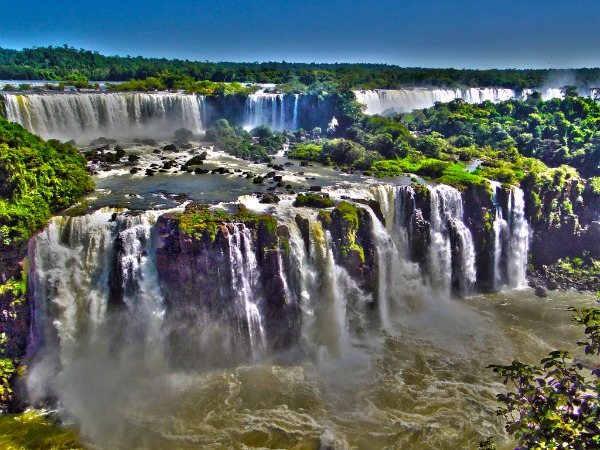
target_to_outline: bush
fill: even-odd
[[[310,194],[302,195],[304,194],[299,194],[293,204],[294,206],[299,207],[327,208],[334,206],[334,201],[327,197],[320,195],[314,194]]]
[[[0,248],[8,242],[26,240],[36,231],[44,227],[51,214],[69,206],[81,196],[93,189],[94,185],[86,170],[86,161],[71,144],[63,144],[55,140],[45,141],[29,133],[20,126],[0,118],[0,226],[5,231]]]
[[[497,399],[503,406],[497,413],[505,418],[507,431],[518,439],[519,448],[568,448],[573,449],[600,448],[600,362],[597,358],[600,354],[600,309],[586,308],[579,310],[568,308],[575,313],[573,320],[585,327],[586,338],[577,344],[584,349],[582,358],[573,359],[568,352],[560,350],[553,351],[545,358],[541,360],[541,367],[527,365],[515,360],[509,365],[494,365],[488,366],[503,379],[504,384],[513,386],[517,390],[497,395]]]

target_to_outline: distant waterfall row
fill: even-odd
[[[407,306],[448,301],[452,292],[465,296],[474,293],[477,284],[476,251],[471,233],[464,221],[461,194],[449,186],[428,187],[426,197],[419,197],[412,186],[379,185],[356,190],[379,204],[380,212],[358,202],[357,206],[367,214],[359,226],[367,227],[361,238],[373,284],[358,276],[339,260],[341,242],[312,211],[281,206],[275,212],[279,226],[269,235],[240,223],[221,224],[215,241],[193,245],[166,216],[156,211],[134,213],[105,210],[81,217],[54,218],[46,230],[32,240],[30,251],[30,281],[35,304],[34,343],[48,359],[42,370],[57,370],[82,354],[114,351],[115,345],[164,364],[215,365],[255,361],[278,349],[298,348],[317,357],[343,353],[374,321],[385,328],[393,326],[394,319]],[[498,208],[494,225],[495,252],[493,260],[496,288],[524,286],[529,233],[523,214],[523,192],[514,188],[507,208]],[[104,339],[116,341],[96,347]],[[299,223],[298,213],[308,217]]]
[[[67,140],[73,139],[84,142],[100,137],[117,138],[145,137],[162,138],[172,137],[175,130],[182,127],[198,133],[212,126],[215,120],[226,117],[232,124],[242,126],[248,130],[260,125],[266,125],[275,130],[296,130],[301,127],[308,129],[330,123],[332,112],[314,96],[298,94],[278,94],[261,92],[244,97],[219,99],[180,93],[156,93],[60,93],[2,94],[5,112],[8,120],[19,123],[30,131],[43,137]],[[366,114],[380,114],[401,113],[433,106],[435,102],[448,102],[460,97],[471,104],[489,101],[497,102],[514,98],[515,92],[509,89],[494,89],[474,88],[463,90],[410,88],[397,90],[354,91],[358,101],[366,105]],[[560,89],[549,89],[542,94],[545,99],[560,96]]]
[[[462,99],[468,103],[481,103],[485,101],[498,102],[505,101],[516,97],[516,93],[511,89],[478,88],[460,89],[435,89],[405,88],[407,89],[389,90],[383,89],[360,91],[354,91],[358,101],[367,106],[365,113],[370,115],[377,114],[384,115],[389,114],[410,112],[416,109],[422,109],[431,107],[437,102],[445,103],[457,99]],[[545,100],[561,96],[561,89],[547,89],[541,94]],[[530,92],[526,90],[525,96]]]
[[[148,137],[159,138],[170,138],[176,129],[183,127],[197,134],[209,127],[214,120],[227,116],[228,109],[240,109],[239,111],[229,111],[236,119],[232,122],[241,121],[240,125],[249,130],[260,125],[266,125],[275,130],[298,129],[300,118],[300,95],[292,95],[260,93],[249,95],[244,102],[243,110],[236,104],[226,106],[222,112],[217,112],[219,105],[209,106],[208,101],[204,96],[179,93],[42,93],[38,94],[3,94],[7,119],[20,124],[28,130],[45,138],[55,138],[63,140],[75,139],[84,142],[101,136],[112,138]]]
[[[28,130],[45,138],[57,138],[63,140],[93,139],[102,136],[110,138],[173,136],[174,130],[184,127],[196,133],[203,129],[203,109],[204,98],[199,96],[171,93],[84,93],[66,94],[4,94],[5,108],[8,120],[19,123]]]

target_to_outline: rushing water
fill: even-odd
[[[501,188],[499,183],[490,181],[493,191],[493,200],[496,210],[493,224],[494,236],[494,263],[493,272],[494,276],[493,285],[495,290],[500,290],[505,287],[520,288],[526,286],[525,274],[526,270],[530,231],[529,226],[525,218],[524,192],[519,187],[512,187],[507,196],[506,210],[508,214],[507,220],[504,217],[503,206],[498,199],[498,194]]]
[[[173,131],[183,126],[195,133],[203,131],[202,119],[204,98],[200,96],[172,93],[69,93],[45,94],[5,94],[4,100],[8,120],[19,123],[29,131],[46,138],[57,138],[63,140],[90,140],[103,136],[112,138],[173,136]]]
[[[499,88],[439,89],[408,88],[394,90],[382,89],[372,90],[354,91],[358,101],[367,106],[365,114],[377,114],[384,115],[394,113],[403,113],[412,111],[417,109],[430,108],[437,102],[449,102],[455,99],[462,99],[468,103],[481,103],[485,101],[499,102],[508,100],[516,97],[516,93],[511,89]],[[542,95],[545,100],[562,96],[560,89],[549,88],[543,90]],[[531,91],[527,91],[523,93],[526,97]]]

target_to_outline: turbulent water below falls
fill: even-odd
[[[61,404],[66,414],[74,416],[83,441],[95,448],[178,448],[391,449],[441,449],[476,448],[478,442],[490,435],[496,436],[500,448],[512,448],[496,415],[495,394],[503,389],[485,366],[490,363],[509,362],[514,357],[532,360],[553,348],[573,342],[578,330],[570,323],[566,305],[590,302],[590,298],[564,293],[556,294],[543,301],[524,291],[513,291],[449,303],[408,307],[386,333],[376,332],[359,342],[354,342],[350,352],[342,358],[313,361],[264,362],[232,369],[176,373],[159,363],[149,366],[141,363],[138,354],[126,354],[118,358],[97,359],[83,352],[57,379],[62,391]]]

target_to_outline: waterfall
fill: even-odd
[[[244,114],[244,129],[252,129],[261,125],[267,125],[273,130],[282,131],[288,126],[285,116],[284,100],[285,94],[269,94],[262,92],[248,95],[246,100]]]
[[[528,223],[525,216],[525,210],[524,193],[519,187],[512,187],[509,204],[510,218],[509,256],[507,260],[507,276],[509,286],[513,288],[520,288],[526,286],[526,275],[529,244],[529,236],[530,232]]]
[[[463,222],[463,216],[462,199],[459,191],[451,187],[443,185],[429,188],[431,212],[431,227],[429,251],[429,281],[434,290],[448,298],[451,291],[453,276],[457,278],[459,292],[464,296],[471,294],[476,280],[475,255],[473,240],[470,232]],[[451,239],[453,234],[456,239]],[[453,256],[453,245],[455,250]]]
[[[184,127],[197,134],[203,130],[202,121],[204,98],[200,96],[175,93],[65,93],[45,94],[5,94],[4,98],[8,120],[19,123],[29,131],[45,138],[55,138],[63,140],[90,140],[102,136],[112,138],[139,137],[172,137],[175,130]]]
[[[84,357],[112,358],[124,352],[133,352],[141,365],[165,365],[178,362],[178,358],[198,358],[198,364],[222,360],[226,351],[227,363],[258,361],[267,356],[276,339],[283,349],[297,346],[318,359],[344,355],[368,327],[369,310],[377,311],[380,326],[391,330],[403,308],[421,304],[426,299],[449,298],[453,291],[463,296],[471,295],[476,281],[475,254],[471,233],[463,221],[462,195],[454,188],[442,185],[427,187],[428,196],[417,196],[413,186],[376,185],[357,188],[351,193],[379,202],[380,211],[358,202],[357,207],[368,213],[371,226],[361,238],[370,245],[372,272],[363,278],[345,267],[340,246],[313,210],[299,210],[310,217],[298,222],[298,208],[278,207],[276,216],[289,232],[288,244],[264,250],[255,229],[238,222],[223,225],[214,243],[203,243],[197,248],[184,241],[168,241],[175,231],[166,219],[157,210],[140,213],[101,210],[83,217],[53,218],[49,226],[30,242],[30,282],[35,301],[33,327],[35,347],[44,349],[48,362],[38,370],[59,371]],[[524,286],[529,229],[525,220],[523,191],[515,187],[509,194],[508,217],[504,220],[499,197],[495,195],[496,215],[494,226],[494,286]],[[280,327],[296,326],[297,334],[279,334]],[[164,242],[190,247],[175,251]],[[95,347],[105,336],[107,342],[100,350]],[[414,252],[427,247],[427,257]],[[282,282],[274,290],[265,284]]]
[[[146,212],[142,214],[117,213],[111,210],[101,210],[82,217],[54,217],[44,231],[31,240],[29,251],[31,263],[29,274],[30,289],[33,294],[32,347],[43,350],[32,368],[30,390],[34,399],[58,387],[46,386],[63,367],[74,367],[80,364],[90,365],[115,358],[132,351],[141,365],[155,366],[163,364],[163,336],[161,328],[164,309],[153,258],[153,228],[160,211]],[[110,313],[126,307],[132,319],[127,327],[120,327]]]
[[[468,103],[480,103],[486,101],[498,102],[508,100],[515,97],[515,92],[510,89],[479,88],[459,89],[439,89],[405,88],[407,89],[390,90],[382,89],[362,91],[354,91],[358,101],[367,106],[366,113],[370,115],[377,114],[383,115],[409,112],[413,110],[432,107],[437,102],[449,102],[460,97]]]
[[[500,203],[498,199],[498,191],[501,187],[501,183],[490,181],[493,192],[493,203],[495,207],[495,218],[493,223],[494,237],[494,259],[493,274],[494,278],[493,283],[494,290],[500,290],[505,276],[505,270],[502,264],[502,259],[504,255],[503,244],[506,240],[509,231],[508,227],[508,223],[503,217],[502,205]]]
[[[353,288],[357,289],[345,271],[335,263],[329,234],[324,230],[318,221],[311,219],[310,224],[310,238],[308,259],[303,264],[307,268],[301,289],[303,314],[308,316],[303,321],[303,334],[311,350],[319,354],[325,351],[330,355],[341,355],[349,344],[347,315],[346,306],[350,299],[345,294]],[[296,244],[293,249],[298,250],[300,246]]]
[[[299,94],[294,94],[294,100],[293,113],[292,126],[291,128],[293,131],[298,130],[298,112]]]
[[[238,313],[241,319],[239,324],[240,334],[242,329],[247,329],[249,342],[252,355],[255,360],[266,351],[266,337],[261,314],[259,308],[260,297],[256,294],[260,291],[258,280],[259,270],[250,230],[243,225],[243,224],[233,226],[233,231],[229,236],[230,266],[234,292],[236,296]]]
[[[520,288],[526,286],[526,274],[530,231],[525,215],[524,193],[519,187],[512,187],[506,197],[506,204],[502,205],[498,198],[498,192],[502,189],[500,183],[490,181],[494,193],[493,200],[496,210],[495,220],[493,224],[494,236],[494,257],[493,262],[494,290],[501,290],[505,287],[514,288]],[[508,213],[507,220],[503,216],[503,205]]]

